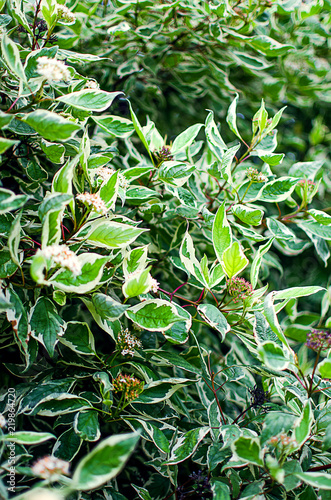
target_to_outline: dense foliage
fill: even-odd
[[[330,293],[327,268],[330,255],[331,219],[325,201],[329,196],[327,107],[327,44],[330,5],[328,1],[228,2],[187,0],[171,2],[131,1],[0,0],[1,57],[0,108],[0,279],[1,375],[0,412],[1,470],[0,497],[30,500],[97,499],[114,500],[217,499],[330,499],[331,484],[331,336]],[[278,147],[277,128],[283,133]]]

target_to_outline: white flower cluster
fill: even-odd
[[[26,493],[24,493],[23,500],[65,500],[65,497],[58,491],[54,489],[52,490],[48,488],[35,488],[31,489]]]
[[[86,192],[76,196],[77,199],[90,206],[91,206],[94,211],[103,215],[107,215],[108,209],[98,193],[91,194],[91,193]]]
[[[32,466],[32,470],[34,474],[41,477],[46,479],[51,477],[65,474],[66,476],[69,472],[69,462],[64,461],[53,456],[47,456],[41,459],[40,459]]]
[[[127,180],[123,174],[119,174],[119,184],[122,189],[126,190],[128,188],[129,184],[128,180]]]
[[[69,269],[75,276],[81,275],[81,267],[80,263],[76,254],[72,251],[65,245],[52,245],[46,247],[42,250],[39,250],[38,253],[43,255],[46,258],[52,259],[54,263],[58,264],[62,267]]]
[[[70,9],[63,5],[58,4],[57,7],[57,12],[58,18],[62,21],[66,23],[73,23],[76,21],[76,17],[74,13],[70,11]]]
[[[268,177],[262,173],[252,167],[249,167],[246,172],[246,174],[250,181],[253,182],[257,183],[266,182],[268,179]]]
[[[85,85],[85,88],[88,89],[99,89],[99,85],[96,81],[92,80],[88,80]]]
[[[116,171],[112,168],[106,167],[98,167],[95,171],[96,174],[104,180],[102,181],[107,181]],[[127,180],[123,174],[119,173],[118,176],[119,182],[119,186],[124,189],[128,189],[126,188],[130,185],[129,184]]]
[[[115,170],[111,168],[105,167],[99,167],[95,170],[95,174],[102,178],[103,181],[108,181],[111,176],[115,173]]]
[[[129,332],[130,331],[126,328],[127,329],[123,330],[118,334],[117,343],[122,355],[124,356],[129,355],[134,356],[134,349],[137,348],[142,348],[142,344],[140,340]]]
[[[2,415],[4,414],[0,414],[0,428],[2,429],[6,427],[7,422],[4,416]]]
[[[49,58],[46,56],[42,56],[38,58],[37,70],[39,74],[49,81],[59,82],[60,81],[69,81],[71,77],[68,69],[64,62],[53,58]]]
[[[151,281],[151,285],[150,290],[154,292],[155,293],[157,293],[159,285],[159,283],[156,279],[152,278]]]

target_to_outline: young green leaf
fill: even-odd
[[[221,263],[223,269],[226,274],[230,279],[234,277],[244,270],[246,266],[247,266],[249,262],[244,253],[238,241],[235,241],[232,245],[227,248],[223,253]]]
[[[232,241],[232,236],[231,229],[226,217],[226,206],[225,201],[219,208],[216,214],[213,225],[212,231],[212,235],[214,250],[219,262],[221,262],[224,251],[231,245]]]
[[[118,475],[125,465],[138,442],[139,438],[139,433],[122,434],[113,435],[104,440],[98,445],[79,462],[74,472],[72,480],[72,487],[79,491],[87,491],[99,487]]]

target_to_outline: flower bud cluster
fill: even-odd
[[[316,185],[316,183],[311,180],[303,179],[302,179],[298,182],[298,186],[302,188],[303,189],[307,184],[308,192],[313,192]]]
[[[239,300],[243,300],[251,296],[253,291],[251,283],[244,279],[245,278],[234,277],[227,282],[229,295],[233,296],[234,297],[233,302],[238,302]]]
[[[255,183],[259,183],[266,182],[268,179],[268,177],[262,173],[252,167],[249,167],[246,171],[246,175],[251,182]]]
[[[144,382],[138,379],[133,376],[126,374],[119,374],[113,381],[114,393],[122,392],[124,396],[125,402],[130,402],[137,398],[142,391],[144,386]]]
[[[322,330],[312,329],[307,335],[306,346],[310,348],[315,351],[318,351],[327,349],[331,348],[331,332],[325,331],[326,330]]]
[[[107,215],[108,209],[98,193],[91,194],[91,193],[86,192],[76,196],[76,198],[85,204],[91,206],[94,211],[103,215]]]
[[[47,259],[52,259],[53,262],[61,266],[66,268],[72,272],[76,276],[81,275],[81,265],[76,254],[72,251],[65,245],[50,245],[41,250],[38,250],[37,254],[43,256]]]
[[[63,475],[67,475],[69,472],[69,462],[64,461],[53,456],[47,456],[40,459],[32,466],[32,470],[34,474],[43,478],[47,479],[56,476]]]
[[[40,56],[37,61],[37,72],[47,80],[56,82],[63,81],[69,81],[71,78],[68,68],[63,61],[58,60],[54,58],[49,58],[46,56]]]
[[[74,13],[70,11],[70,9],[63,5],[59,4],[57,6],[57,11],[58,19],[65,23],[73,23],[76,21],[76,17]]]
[[[296,446],[297,444],[296,440],[292,437],[282,433],[278,436],[272,436],[269,440],[269,442],[271,445],[276,447],[279,443],[285,447],[292,446]]]
[[[169,147],[167,146],[163,146],[160,150],[156,151],[154,151],[154,155],[156,158],[158,162],[158,164],[162,163],[164,161],[170,161],[174,159],[174,158]]]
[[[129,355],[134,356],[134,349],[138,348],[142,348],[142,344],[140,340],[136,337],[130,333],[128,329],[122,329],[119,333],[117,339],[117,348],[122,352],[120,353],[124,356]]]

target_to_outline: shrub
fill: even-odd
[[[321,206],[322,187],[327,185],[321,160],[290,163],[277,148],[277,130],[284,108],[269,115],[263,100],[252,119],[250,139],[243,136],[236,111],[238,96],[229,104],[224,125],[231,140],[223,140],[212,111],[168,142],[149,117],[143,127],[121,89],[110,92],[100,89],[96,79],[82,75],[81,63],[107,65],[101,56],[71,51],[75,41],[67,30],[90,35],[90,18],[102,18],[102,2],[77,3],[74,13],[51,0],[23,4],[10,0],[1,16],[1,155],[0,219],[2,247],[0,251],[2,356],[4,367],[0,404],[3,445],[1,496],[30,499],[99,498],[122,500],[134,496],[144,499],[189,498],[317,498],[316,490],[324,500],[331,488],[330,463],[330,346],[329,289],[301,281],[280,290],[268,290],[269,268],[281,269],[278,254],[292,262],[311,248],[325,266],[329,258],[330,216]],[[320,315],[308,303],[313,297],[322,305]],[[110,114],[109,109],[127,109],[130,115]],[[15,465],[19,482],[12,479]]]

